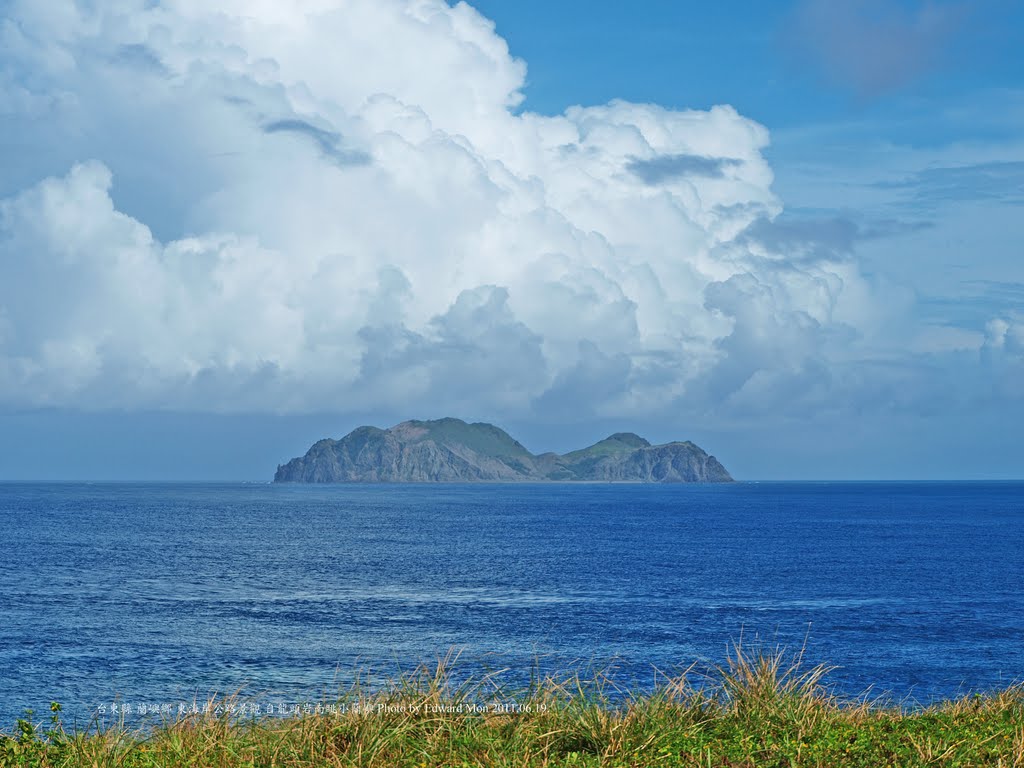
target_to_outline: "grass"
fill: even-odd
[[[803,669],[800,654],[791,659],[782,652],[737,648],[724,666],[707,675],[686,674],[665,681],[652,692],[634,697],[617,690],[605,676],[547,678],[518,693],[503,689],[500,673],[457,684],[451,655],[432,668],[422,667],[373,692],[357,684],[321,710],[289,717],[245,718],[230,714],[234,699],[207,702],[209,709],[139,729],[95,723],[80,732],[65,732],[56,703],[48,723],[20,719],[13,730],[0,736],[0,766],[115,766],[122,768],[161,766],[450,766],[679,766],[740,768],[750,766],[989,766],[1024,768],[1024,686],[913,709],[863,700],[839,700],[824,685],[827,668]]]

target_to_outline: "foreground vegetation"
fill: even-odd
[[[19,720],[13,732],[0,735],[0,766],[116,766],[127,768],[158,766],[499,766],[868,766],[992,766],[1024,768],[1024,686],[916,709],[836,699],[823,684],[826,668],[801,669],[799,656],[789,662],[783,654],[737,650],[726,666],[694,684],[693,673],[666,682],[654,692],[635,697],[621,695],[602,675],[545,680],[515,695],[501,687],[499,674],[457,684],[447,658],[434,669],[422,668],[383,689],[368,693],[356,685],[333,703],[288,717],[238,717],[232,700],[211,702],[207,710],[137,729],[97,724],[78,732],[65,732],[56,703],[47,723]]]

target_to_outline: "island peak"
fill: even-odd
[[[560,455],[550,452],[534,455],[504,430],[486,422],[468,423],[452,416],[434,420],[407,420],[387,429],[361,426],[339,440],[326,438],[316,442],[305,455],[278,466],[274,482],[325,483],[372,482],[497,482],[588,481],[629,482],[732,482],[732,478],[718,460],[689,441],[655,445],[632,432],[618,432],[586,448]]]

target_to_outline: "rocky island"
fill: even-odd
[[[689,441],[654,445],[634,433],[616,433],[590,447],[560,455],[553,453],[534,455],[502,429],[487,423],[469,423],[453,417],[430,421],[407,421],[385,430],[369,426],[359,427],[340,440],[326,439],[316,442],[303,457],[295,458],[276,469],[275,483],[429,482],[493,482],[586,481],[664,483],[709,482],[732,482],[732,477],[716,458]]]

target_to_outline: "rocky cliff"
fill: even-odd
[[[632,433],[617,433],[589,447],[562,455],[548,453],[535,456],[503,430],[486,423],[469,424],[459,419],[447,418],[433,421],[407,421],[385,430],[374,427],[360,427],[340,440],[325,439],[315,443],[303,457],[293,459],[277,469],[274,482],[327,483],[370,482],[589,481],[650,482],[732,482],[732,478],[720,462],[689,441],[655,445]]]

